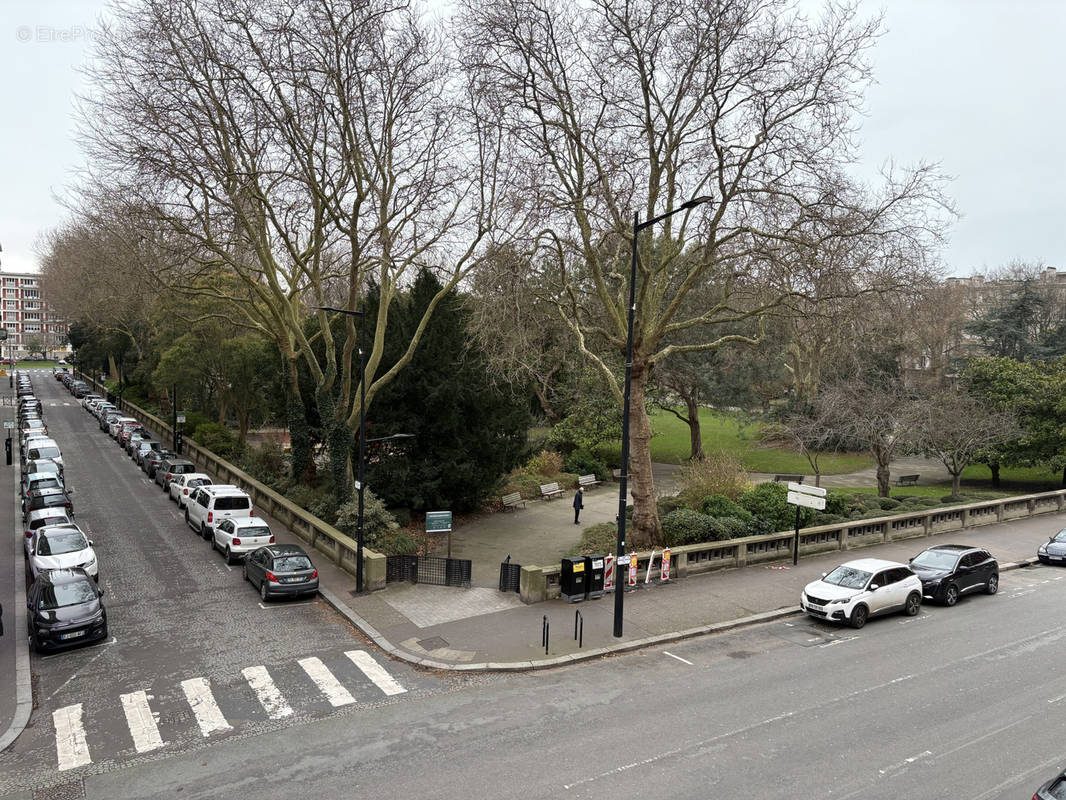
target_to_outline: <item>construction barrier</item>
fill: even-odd
[[[662,582],[668,582],[670,579],[671,557],[671,552],[669,548],[665,548],[662,555],[660,578]]]
[[[604,583],[604,592],[612,591],[614,587],[614,575],[615,559],[612,553],[606,556]]]

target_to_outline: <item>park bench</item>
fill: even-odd
[[[593,488],[601,482],[596,478],[595,474],[589,474],[580,476],[579,475],[578,482],[581,487]]]
[[[563,490],[559,486],[558,482],[551,482],[551,483],[540,485],[540,490],[543,498],[549,500],[553,499],[556,496],[560,496],[563,494]]]
[[[516,509],[520,503],[524,509],[525,501],[519,492],[514,493],[502,495],[501,500],[505,510],[512,509]]]
[[[906,475],[900,476],[897,480],[897,486],[916,486],[920,476],[921,475],[915,474],[913,475]]]
[[[800,483],[804,480],[804,475],[794,474],[777,474],[774,478],[774,482],[795,482]]]

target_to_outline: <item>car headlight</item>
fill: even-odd
[[[1046,545],[1043,544],[1038,547],[1038,553],[1043,554],[1047,554],[1047,549]]]
[[[92,558],[80,565],[83,568],[87,568],[92,566],[96,564],[96,558]]]
[[[827,605],[844,604],[848,602],[850,598],[839,598],[833,599],[828,601]]]

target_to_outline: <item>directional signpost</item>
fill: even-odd
[[[807,507],[819,510],[824,510],[826,505],[826,490],[818,487],[806,485],[789,481],[788,486],[787,502],[796,506],[795,531],[793,554],[793,565],[798,565],[800,518],[800,507]]]

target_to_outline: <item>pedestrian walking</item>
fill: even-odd
[[[578,488],[573,501],[573,506],[575,514],[574,524],[579,524],[579,516],[583,506],[583,498],[584,486]]]

